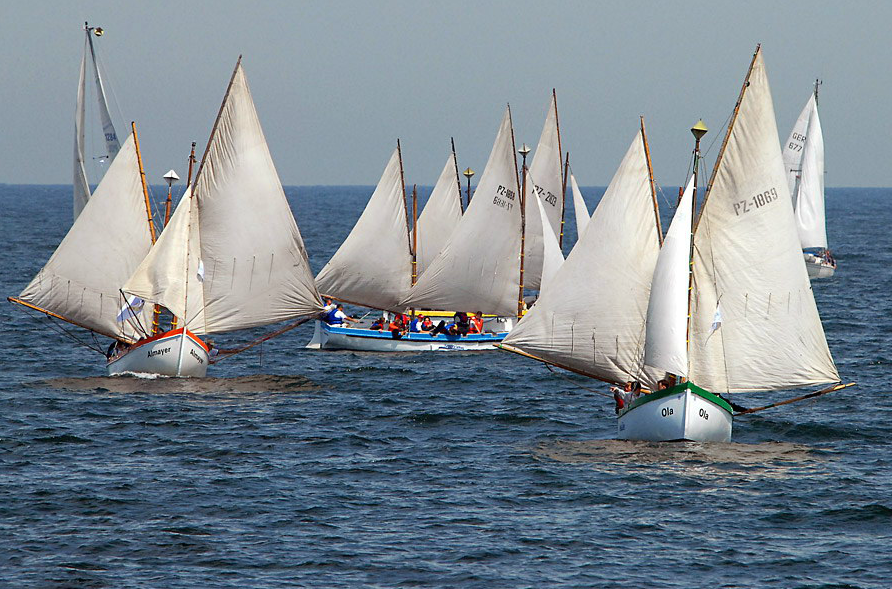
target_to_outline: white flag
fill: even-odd
[[[116,318],[118,322],[123,322],[131,318],[136,318],[141,311],[144,305],[144,300],[136,296],[132,296],[125,303],[120,310]]]
[[[722,323],[722,314],[720,306],[720,303],[717,303],[716,308],[711,326],[711,330],[710,335],[720,328]]]

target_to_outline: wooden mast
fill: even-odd
[[[519,194],[519,199],[521,222],[520,256],[519,265],[519,283],[518,306],[517,316],[521,317],[523,313],[524,299],[523,301],[524,283],[524,260],[525,238],[525,195],[524,193],[526,181],[525,174],[525,165],[524,168],[523,190],[521,187],[518,175],[516,156],[516,147],[513,126],[509,103],[508,107],[509,126],[511,130],[512,148],[512,155],[515,165],[515,172],[516,188]]]
[[[148,222],[152,245],[156,242],[156,236],[150,201],[147,189],[147,184],[142,162],[135,122],[131,121],[131,126],[137,159],[138,166],[143,192]],[[160,319],[161,309],[160,305],[156,304],[153,307],[152,318],[151,335],[157,335],[160,331]]]
[[[456,152],[454,142],[454,138],[451,138],[451,143],[453,159],[454,164],[455,168],[456,179],[458,190],[458,200],[460,208],[462,215],[464,211],[464,207],[461,196],[461,189],[459,169],[458,169]]]
[[[405,219],[407,232],[408,247],[413,258],[414,261],[415,257],[415,253],[412,240],[412,229],[409,225],[409,219],[406,193],[400,140],[398,138],[397,142],[397,146],[400,168],[400,175],[402,194],[402,202],[404,206]],[[415,267],[413,261],[412,272],[411,271],[413,283],[414,284]]]
[[[192,142],[191,146],[191,150],[188,162],[187,187],[191,186],[192,179],[193,165],[196,161],[195,156],[195,150],[196,142]]]
[[[760,52],[761,44],[758,44],[755,50],[737,101],[734,108],[722,145],[717,157],[707,185],[706,192],[700,209],[701,215],[709,198],[716,175],[722,161],[730,136],[739,113],[739,110],[746,91],[749,85],[749,80],[756,60]],[[700,220],[700,219],[698,215],[694,226],[695,232]]]
[[[417,185],[413,185],[412,200],[413,225],[412,226],[412,285],[414,286],[417,281],[417,248],[418,228]]]
[[[656,193],[655,183],[651,159],[649,149],[649,145],[647,140],[644,121],[644,117],[640,115],[640,128],[642,136],[643,144],[648,171],[649,181],[651,192],[656,225],[660,247],[663,243],[663,236],[659,212],[659,208]]]
[[[566,171],[568,163],[563,168],[562,181],[561,212],[561,217],[559,235],[559,247],[562,248],[563,242],[565,215],[567,173]],[[556,89],[553,87],[553,101],[555,113],[555,119],[558,143],[558,148],[559,158],[562,153],[561,136],[560,131],[559,118],[556,99]],[[567,162],[568,162],[569,154],[567,154]]]
[[[192,181],[193,164],[195,163],[195,152],[196,142],[192,141],[190,153],[188,160],[188,168],[186,189],[188,190],[191,185]],[[171,316],[171,330],[176,330],[178,327],[178,318],[174,315]],[[170,198],[168,198],[167,208],[165,216],[165,221],[164,226],[166,226],[169,221],[170,213]]]

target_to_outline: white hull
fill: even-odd
[[[832,277],[835,272],[836,266],[822,258],[806,253],[804,255],[809,278],[814,279],[820,279]]]
[[[494,345],[500,342],[507,334],[507,330],[499,333],[472,334],[464,337],[439,334],[435,338],[428,334],[412,333],[395,340],[390,333],[372,330],[331,326],[321,321],[316,321],[313,339],[307,344],[307,348],[383,352],[455,351],[471,351],[494,350]],[[512,323],[508,321],[509,329]]]
[[[178,377],[205,377],[209,361],[208,349],[199,338],[187,330],[179,329],[137,342],[109,359],[107,366],[108,374],[136,373]]]
[[[723,407],[715,396],[706,393],[713,401],[693,391],[689,385],[682,384],[667,391],[660,391],[643,396],[621,412],[618,419],[618,438],[627,440],[666,441],[729,442],[731,438],[732,426],[732,414],[729,407]]]

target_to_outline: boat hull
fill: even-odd
[[[409,333],[398,339],[393,338],[391,332],[333,326],[316,320],[314,335],[307,347],[318,349],[345,350],[385,352],[452,351],[471,351],[494,350],[494,345],[502,341],[508,332],[476,334],[470,334],[466,336],[448,335],[441,334],[437,336],[420,333]]]
[[[628,440],[664,441],[730,442],[732,430],[732,409],[723,399],[689,383],[683,383],[669,389],[642,396],[619,414],[618,421],[618,438]]]
[[[177,329],[137,342],[109,359],[107,366],[109,375],[129,373],[149,374],[176,377],[205,377],[209,361],[209,350],[206,344],[191,332],[184,329]]]
[[[820,257],[805,252],[804,256],[809,277],[811,279],[822,279],[831,277],[835,274],[836,265]]]

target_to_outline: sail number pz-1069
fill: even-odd
[[[734,202],[734,210],[736,217],[749,212],[778,200],[777,188],[774,187],[761,193],[759,193],[748,199]]]

